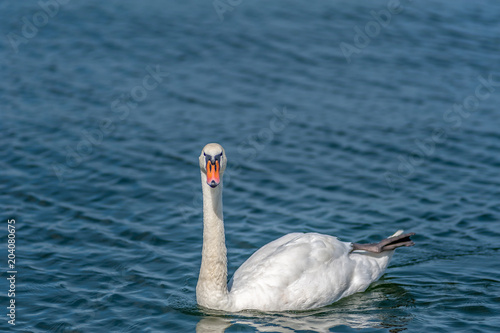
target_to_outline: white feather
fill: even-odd
[[[235,273],[229,284],[229,298],[232,311],[237,311],[245,309],[256,309],[266,311],[303,310],[324,306],[330,304],[341,298],[366,289],[371,283],[379,278],[386,268],[393,251],[375,255],[362,252],[352,252],[352,244],[339,241],[336,237],[314,233],[293,233],[284,236],[264,246],[253,254]]]

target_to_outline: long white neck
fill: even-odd
[[[222,195],[222,180],[216,188],[212,188],[206,183],[207,177],[202,171],[201,176],[203,195],[203,237],[202,260],[196,292],[197,300],[198,304],[213,309],[223,309],[226,305],[228,301],[227,278],[227,252],[225,244],[225,240],[223,220]]]

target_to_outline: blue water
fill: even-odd
[[[35,0],[1,3],[0,86],[0,197],[1,237],[0,330],[31,332],[245,332],[340,331],[419,332],[496,331],[500,325],[500,132],[500,67],[500,3],[493,1],[400,1],[400,8],[392,8],[389,1],[294,1],[234,1],[224,14],[215,10],[212,1],[91,1],[48,6],[49,17]],[[224,180],[224,208],[230,275],[256,249],[286,233],[299,231],[332,234],[345,241],[374,242],[400,229],[417,233],[414,247],[398,249],[385,275],[367,290],[320,309],[306,312],[229,314],[198,308],[195,295],[202,240],[201,188],[197,156],[207,142],[219,142],[226,148],[229,164]],[[16,327],[7,322],[7,221],[16,218]]]

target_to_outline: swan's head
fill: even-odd
[[[210,187],[214,188],[220,184],[222,177],[222,175],[226,167],[227,161],[226,155],[224,150],[222,146],[216,143],[208,143],[203,149],[199,158],[200,169],[202,173],[206,174],[207,178],[207,183]]]

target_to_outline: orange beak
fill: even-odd
[[[219,162],[220,161],[216,160],[214,165],[210,160],[207,163],[206,167],[207,173],[207,184],[213,188],[220,184],[220,177],[219,168],[220,170]]]

